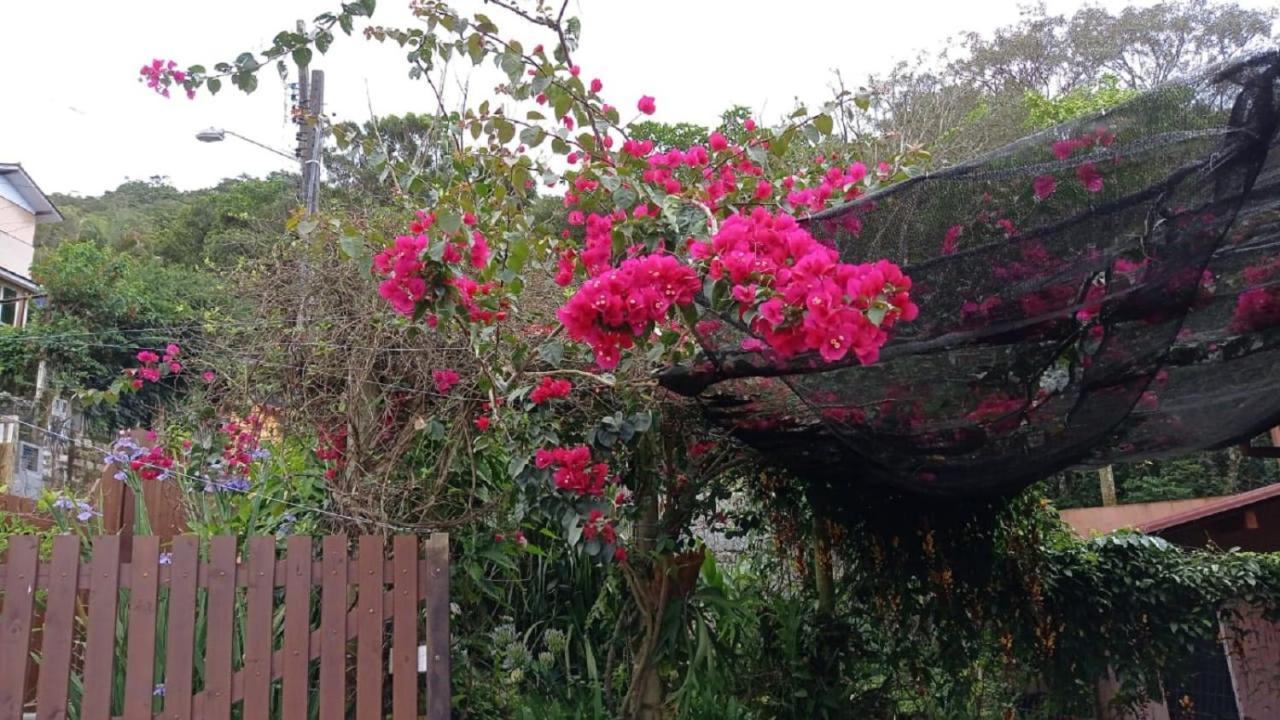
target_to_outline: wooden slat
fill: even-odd
[[[358,562],[360,570],[359,593],[358,597],[359,621],[356,662],[357,686],[356,720],[382,720],[382,711],[384,626],[382,610],[383,594],[383,579],[382,575],[384,548],[383,538],[379,536],[361,536],[359,540]]]
[[[31,633],[33,601],[38,567],[38,541],[34,536],[14,536],[9,539],[6,563],[10,569],[6,579],[3,611],[0,615],[0,705],[0,718],[22,718]]]
[[[275,565],[275,537],[258,536],[249,539],[248,544],[250,577],[248,582],[245,639],[243,713],[244,720],[267,720],[270,714],[271,663],[273,632],[272,623],[274,584],[273,574]]]
[[[67,694],[72,658],[79,565],[80,539],[78,535],[60,535],[54,538],[50,570],[51,577],[46,605],[42,639],[41,660],[37,690],[37,720],[65,720],[67,713]]]
[[[230,536],[220,536],[210,539],[206,653],[204,717],[208,720],[226,720],[230,717],[231,701],[232,646],[235,594],[236,539]]]
[[[155,683],[154,677],[158,579],[159,538],[155,536],[138,536],[133,539],[132,557],[130,565],[131,585],[129,601],[124,709],[124,720],[151,720]]]
[[[417,716],[417,685],[418,607],[417,598],[418,576],[418,546],[417,537],[412,535],[398,535],[393,539],[394,585],[394,596],[391,662],[393,682],[392,720],[414,720]]]
[[[170,580],[169,584],[165,674],[164,718],[171,720],[190,720],[192,716],[193,666],[195,623],[195,607],[199,558],[199,539],[194,536],[181,536],[174,539],[171,549]]]
[[[325,536],[322,544],[324,573],[321,603],[321,625],[322,629],[319,686],[319,720],[345,720],[346,638],[344,628],[347,612],[347,544],[346,535]]]
[[[287,541],[287,550],[285,574],[285,601],[281,707],[283,720],[306,720],[308,716],[308,687],[309,677],[310,599],[312,583],[312,539],[305,536],[290,536]]]
[[[428,540],[426,550],[427,577],[426,596],[426,642],[428,658],[426,720],[449,720],[451,710],[450,679],[449,582],[448,536],[444,534],[433,534]]]
[[[87,620],[83,696],[81,704],[81,720],[107,720],[110,716],[117,609],[119,597],[118,586],[120,568],[121,538],[117,535],[108,535],[95,538],[92,558],[90,563],[91,579]]]

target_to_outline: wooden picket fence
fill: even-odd
[[[320,720],[414,720],[448,720],[450,713],[448,537],[439,533],[426,540],[424,558],[416,535],[393,536],[388,560],[383,537],[361,536],[353,558],[346,535],[323,536],[317,558],[311,536],[289,536],[282,559],[274,537],[249,537],[240,556],[235,537],[212,537],[203,560],[198,537],[175,537],[163,564],[159,537],[133,537],[131,560],[122,562],[120,535],[94,537],[91,556],[84,563],[78,535],[55,536],[49,558],[41,561],[37,537],[12,537],[0,580],[0,720],[20,720],[27,708],[27,657],[35,652],[39,659],[34,701],[36,719],[129,720],[224,720],[238,703],[240,719],[307,720],[313,708]],[[420,650],[425,645],[425,688],[420,677]]]

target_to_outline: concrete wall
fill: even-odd
[[[36,225],[34,214],[5,198],[0,196],[0,266],[20,275],[30,277],[30,269],[34,254],[34,240]]]
[[[1280,624],[1264,620],[1260,611],[1251,606],[1240,609],[1241,619],[1238,623],[1239,634],[1228,633],[1224,640],[1230,672],[1241,720],[1262,720],[1280,718]]]

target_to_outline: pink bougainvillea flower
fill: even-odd
[[[569,380],[546,377],[530,392],[530,399],[536,406],[551,400],[566,397],[572,390],[572,384]]]
[[[433,371],[432,376],[437,391],[442,394],[447,394],[460,380],[460,375],[455,371],[447,368]]]
[[[1042,201],[1046,199],[1055,192],[1057,185],[1057,181],[1052,175],[1043,175],[1035,178],[1033,182],[1033,190],[1036,199]]]
[[[952,226],[946,231],[941,248],[941,254],[946,255],[952,254],[957,250],[958,239],[962,236],[965,226],[957,224]]]
[[[1052,147],[1052,151],[1055,157],[1060,160],[1064,160],[1071,156],[1076,148],[1076,143],[1070,140],[1064,140],[1053,143]]]
[[[485,236],[477,230],[473,234],[473,242],[470,253],[470,262],[473,268],[479,269],[485,267],[489,259],[490,253]]]
[[[217,378],[214,372],[210,370],[207,370],[202,373],[202,380],[206,383],[212,383]]]
[[[727,139],[721,132],[711,132],[708,138],[708,146],[714,151],[722,151],[727,149],[729,144]]]
[[[590,87],[591,92],[595,93],[599,93],[602,89],[603,85],[601,80],[597,78],[591,80]]]
[[[167,345],[165,352],[170,358],[176,357],[180,354],[181,350],[177,344],[171,343]]]
[[[478,416],[473,422],[475,427],[482,432],[489,430],[491,423],[491,419],[487,416]]]
[[[651,96],[646,95],[641,97],[637,104],[637,108],[642,114],[651,115],[655,113],[656,109],[655,99]]]
[[[1095,193],[1100,192],[1103,188],[1103,177],[1094,164],[1090,163],[1084,163],[1077,168],[1077,177],[1088,192]]]
[[[751,118],[746,118],[744,121],[744,128],[747,132],[751,132],[755,130],[757,126],[755,121]]]

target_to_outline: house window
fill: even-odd
[[[12,287],[4,286],[0,286],[0,324],[14,326],[18,325],[18,312],[19,308],[18,291]]]

